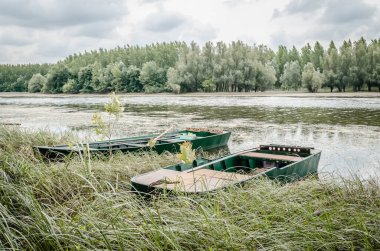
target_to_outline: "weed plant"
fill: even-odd
[[[85,161],[89,156],[72,157],[60,162],[48,162],[33,151],[32,145],[56,144],[74,140],[71,135],[57,135],[47,132],[32,132],[14,128],[0,127],[0,250],[184,250],[380,250],[380,188],[377,180],[363,181],[355,178],[338,182],[323,182],[313,178],[290,184],[283,185],[277,182],[264,179],[253,180],[243,187],[231,187],[213,194],[196,195],[176,194],[161,194],[148,199],[132,193],[130,189],[130,177],[177,162],[175,155],[167,153],[159,155],[153,152],[139,152],[132,154],[116,154],[109,157],[91,157],[91,161]]]

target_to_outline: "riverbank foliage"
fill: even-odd
[[[176,161],[174,154],[139,153],[135,154],[115,155],[110,159],[80,157],[58,162],[44,161],[32,151],[32,145],[74,142],[74,135],[55,135],[45,132],[32,132],[0,127],[0,250],[7,250],[217,250],[374,250],[380,248],[380,188],[378,183],[371,182],[364,183],[358,180],[345,181],[339,185],[311,179],[288,185],[281,185],[275,182],[266,180],[254,180],[242,188],[234,187],[228,190],[201,196],[171,196],[165,195],[144,199],[130,192],[130,178],[137,174],[156,169]]]
[[[162,92],[225,92],[264,91],[270,89],[295,90],[303,89],[312,92],[316,92],[321,88],[342,91],[350,90],[360,91],[366,88],[370,91],[374,88],[380,88],[380,40],[373,40],[369,42],[362,38],[357,41],[344,41],[339,48],[332,41],[326,49],[317,41],[313,46],[307,44],[299,51],[296,47],[288,48],[280,45],[276,52],[264,45],[249,45],[239,41],[230,44],[206,42],[202,48],[194,42],[187,44],[183,42],[160,43],[143,46],[126,46],[108,50],[104,49],[71,55],[56,64],[30,65],[0,65],[0,91],[22,91],[52,93],[108,93],[113,91],[118,92],[145,92],[149,93]]]

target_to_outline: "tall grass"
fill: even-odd
[[[130,178],[137,174],[156,169],[176,162],[174,154],[157,154],[152,152],[120,155],[115,155],[110,158],[92,158],[90,162],[86,156],[67,159],[63,162],[53,163],[42,160],[37,154],[33,153],[32,146],[47,143],[64,143],[70,136],[39,132],[31,132],[0,127],[0,250],[93,250],[98,249],[121,250],[275,250],[337,250],[380,249],[380,188],[377,182],[363,182],[357,179],[346,180],[342,183],[326,183],[313,179],[286,185],[264,179],[252,181],[242,188],[232,187],[214,194],[196,195],[170,195],[164,194],[149,199],[141,197],[130,192]]]

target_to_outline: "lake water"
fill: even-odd
[[[380,174],[380,96],[368,97],[351,97],[299,96],[288,97],[279,95],[269,96],[244,95],[125,95],[120,97],[126,108],[118,124],[114,137],[165,131],[169,126],[174,125],[179,129],[190,127],[208,127],[233,131],[229,144],[229,148],[231,152],[269,143],[311,146],[322,150],[322,156],[319,167],[320,174],[330,174],[347,176],[353,173],[366,177]],[[94,112],[99,111],[110,98],[106,95],[67,95],[63,96],[23,95],[0,95],[0,123],[21,123],[21,127],[35,129],[47,129],[57,132],[68,130],[74,130],[85,140],[94,136],[91,127],[91,118]]]

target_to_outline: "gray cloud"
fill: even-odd
[[[377,7],[367,3],[362,0],[353,0],[349,1],[343,0],[335,0],[328,3],[323,14],[321,18],[323,21],[336,24],[337,23],[349,23],[358,21],[363,20],[367,20],[372,19],[378,10]]]
[[[7,46],[23,46],[28,45],[33,43],[32,36],[33,38],[33,32],[23,29],[18,28],[14,28],[12,29],[4,29],[0,34],[0,45]]]
[[[89,23],[119,19],[127,12],[122,0],[83,0],[79,1],[71,0],[60,1],[38,0],[34,1],[24,0],[2,0],[0,3],[0,23],[3,25],[8,25],[10,24],[24,27],[47,28],[56,28],[83,24],[84,23]]]
[[[273,13],[273,19],[280,22],[291,16],[297,20],[301,18],[300,23],[304,22],[309,27],[302,27],[306,30],[302,32],[295,33],[292,27],[284,27],[270,37],[273,45],[277,46],[281,44],[289,45],[294,44],[301,46],[308,42],[320,41],[325,44],[332,40],[339,42],[349,38],[356,39],[363,35],[369,39],[379,37],[378,21],[380,14],[379,9],[375,6],[368,3],[363,0],[335,0],[329,1],[323,0],[319,1],[297,0],[293,0],[282,10],[275,10]]]
[[[85,24],[76,27],[70,30],[71,35],[78,36],[83,36],[95,38],[106,38],[111,36],[115,33],[114,28],[117,27],[118,23],[117,21],[111,21],[107,22],[97,22]]]
[[[132,28],[132,31],[129,37],[130,41],[129,42],[133,44],[146,44],[167,41],[184,41],[189,42],[193,40],[202,43],[214,39],[217,35],[217,30],[210,25],[197,21],[190,17],[182,15],[176,12],[168,11],[161,7],[157,7],[156,11],[146,17],[143,22],[139,23]]]
[[[309,0],[292,0],[285,8],[282,12],[282,14],[296,14],[300,13],[305,14],[305,13],[314,12],[321,8],[325,4],[326,0],[311,1]]]
[[[322,12],[321,21],[326,22],[349,22],[353,20],[360,19],[364,18],[365,19],[374,15],[377,10],[376,6],[372,5],[368,3],[363,0],[329,0],[331,1],[323,0],[314,1],[306,0],[291,0],[286,6],[283,10],[275,9],[273,13],[273,18],[286,17],[284,16],[301,14],[310,17],[309,15],[314,14],[321,10]]]
[[[186,19],[182,16],[178,14],[173,12],[162,11],[158,11],[146,17],[146,19],[143,24],[143,28],[149,31],[154,32],[167,32],[172,30],[180,26],[186,22]]]

